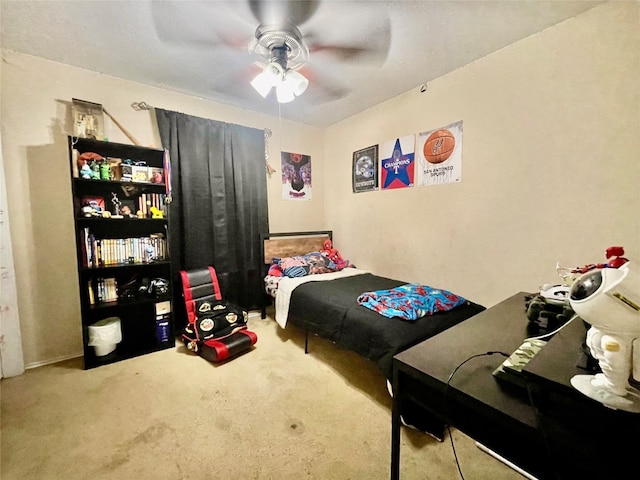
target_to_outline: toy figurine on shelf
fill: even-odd
[[[91,178],[95,180],[99,180],[100,178],[100,164],[99,162],[95,160],[91,162]]]
[[[99,164],[100,178],[102,180],[110,180],[112,179],[111,170],[109,163],[107,161],[103,161],[103,162]]]
[[[95,215],[93,207],[87,204],[88,205],[84,205],[81,210],[84,217],[91,217]]]
[[[147,245],[145,249],[145,258],[147,262],[153,262],[155,259],[155,251],[153,246],[151,245]]]
[[[151,218],[158,219],[162,219],[163,217],[163,212],[157,208],[152,206],[151,208],[150,206]]]
[[[113,209],[114,213],[111,218],[122,218],[122,216],[120,213],[121,202],[118,198],[116,193],[112,191],[111,196],[112,194],[112,199],[111,201],[113,205]]]
[[[120,209],[120,214],[124,216],[125,218],[129,218],[133,216],[131,210],[131,208],[127,205],[123,205]]]
[[[103,208],[99,201],[95,199],[86,199],[83,203],[81,210],[83,217],[99,217],[103,215]]]
[[[91,168],[86,161],[85,161],[81,168],[80,173],[81,178],[86,179],[91,179],[92,177],[92,172]]]

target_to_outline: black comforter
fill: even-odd
[[[387,318],[357,303],[358,296],[364,292],[391,289],[407,283],[367,273],[328,281],[304,283],[295,288],[292,294],[287,322],[303,328],[307,327],[313,332],[334,342],[341,347],[355,352],[375,362],[388,379],[392,378],[392,359],[394,355],[471,317],[486,308],[469,301],[447,312],[441,312],[412,321],[395,318]]]

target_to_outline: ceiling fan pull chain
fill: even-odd
[[[269,161],[269,155],[268,140],[272,135],[272,131],[269,129],[265,128],[264,131],[264,140],[265,150],[264,154],[267,172],[270,177],[273,173],[277,172],[276,171],[271,165]]]

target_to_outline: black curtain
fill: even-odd
[[[182,293],[178,271],[213,266],[216,270],[224,299],[236,302],[246,309],[255,309],[262,306],[263,298],[260,233],[268,232],[268,216],[264,135],[262,130],[191,116],[177,112],[155,109],[162,145],[169,151],[172,169],[173,200],[169,208],[170,250],[176,293]],[[181,297],[176,297],[176,302],[184,302]],[[182,310],[175,308],[176,314]]]

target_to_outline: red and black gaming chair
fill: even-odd
[[[248,313],[234,303],[222,300],[222,297],[215,269],[209,266],[204,268],[180,271],[188,322],[183,332],[182,337],[183,342],[187,348],[209,361],[217,363],[236,356],[251,349],[257,341],[257,335],[247,328]]]

